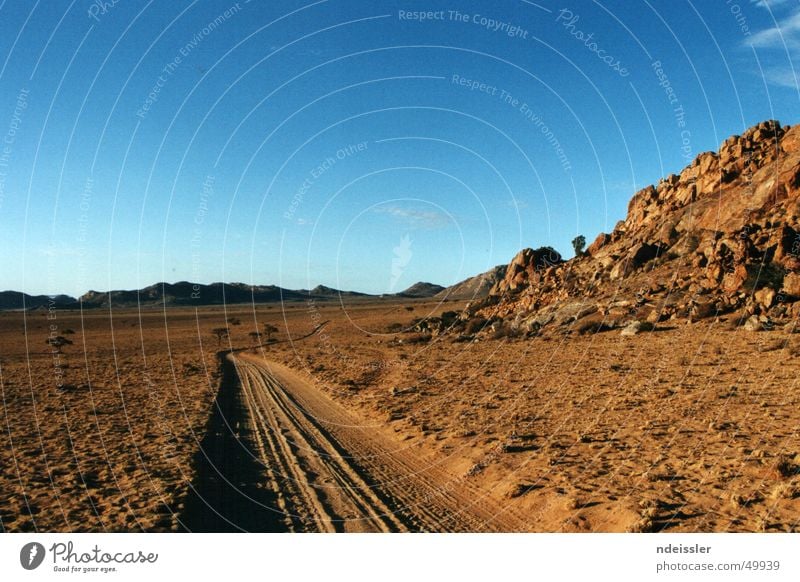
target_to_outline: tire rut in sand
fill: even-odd
[[[312,384],[291,370],[253,355],[240,353],[234,356],[250,418],[250,433],[255,435],[262,461],[268,469],[279,506],[291,516],[293,531],[523,531],[527,529],[518,517],[505,511],[462,477],[456,477],[436,464],[425,462],[410,450],[382,435],[363,427],[358,418],[323,394]]]
[[[194,532],[284,532],[290,529],[283,513],[278,508],[278,497],[273,489],[266,486],[263,466],[253,448],[249,444],[252,440],[247,432],[248,409],[244,404],[239,380],[232,361],[223,353],[219,353],[221,380],[208,423],[194,460],[195,476],[180,509],[179,522],[182,530]]]

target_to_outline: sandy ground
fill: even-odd
[[[5,531],[321,530],[290,517],[316,504],[318,516],[309,522],[343,530],[663,531],[797,531],[800,517],[800,413],[797,381],[800,336],[779,332],[730,331],[726,322],[664,324],[659,331],[624,338],[614,331],[587,336],[558,333],[548,337],[457,342],[453,336],[427,337],[389,330],[461,305],[406,300],[393,303],[327,303],[170,310],[59,311],[51,321],[45,312],[0,314],[0,523]],[[278,327],[274,343],[235,355],[246,369],[227,378],[216,352],[255,345],[249,334],[268,322]],[[290,390],[265,392],[271,362],[288,367],[295,378],[276,383]],[[45,341],[51,324],[72,341],[56,361]],[[450,497],[429,505],[435,517],[414,515],[415,499],[432,500],[438,492]],[[210,331],[231,317],[240,322],[220,344]],[[460,505],[481,504],[463,523],[454,518],[451,496]],[[337,477],[348,483],[336,501],[320,500]],[[426,471],[431,473],[403,490],[390,483]],[[296,488],[274,486],[300,465]],[[339,419],[320,433],[307,416]],[[319,462],[310,451],[328,451],[337,463]],[[489,527],[486,511],[508,515]],[[316,334],[294,342],[325,321],[330,322]],[[287,408],[285,394],[306,404]],[[258,409],[273,420],[253,421]],[[262,513],[246,510],[252,503],[265,508]],[[294,457],[293,468],[274,469]],[[356,427],[337,433],[336,425]]]

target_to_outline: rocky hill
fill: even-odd
[[[483,299],[488,296],[491,289],[504,277],[508,265],[500,265],[484,273],[469,278],[444,289],[436,294],[434,298],[438,299],[461,300],[470,300]]]
[[[442,286],[426,282],[418,282],[403,291],[397,294],[397,296],[415,298],[427,298],[432,297],[446,289]]]
[[[586,332],[629,326],[642,330],[666,320],[720,318],[758,330],[794,322],[800,314],[800,126],[782,126],[776,121],[766,121],[724,141],[718,152],[702,153],[678,175],[671,175],[637,192],[630,201],[626,218],[616,224],[613,232],[600,234],[582,255],[566,262],[551,248],[525,249],[516,255],[485,300],[472,303],[459,320],[485,320],[494,329],[504,325],[516,333],[538,333],[544,328]]]
[[[309,296],[319,299],[324,298],[330,298],[349,297],[353,298],[360,297],[370,297],[367,294],[353,291],[344,291],[322,285],[319,285],[309,291],[302,290],[298,292],[306,295],[306,299]],[[290,293],[299,293],[294,291],[290,291]]]
[[[54,307],[61,307],[72,304],[76,301],[75,298],[65,295],[56,295],[52,296],[42,295],[31,295],[17,291],[2,291],[0,294],[0,310],[11,310],[30,309]]]
[[[117,307],[158,304],[175,305],[211,305],[227,303],[267,302],[280,300],[282,296],[286,299],[295,299],[295,292],[285,290],[275,286],[254,286],[238,283],[225,284],[217,283],[206,285],[182,281],[175,283],[157,283],[138,290],[116,290],[108,292],[89,291],[78,299],[84,307],[98,307],[111,305]]]

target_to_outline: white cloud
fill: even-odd
[[[779,20],[776,25],[757,32],[750,37],[745,43],[753,48],[771,52],[769,63],[764,69],[763,73],[765,80],[772,85],[796,89],[798,85],[797,73],[800,68],[800,8],[796,10]],[[770,0],[770,6],[784,4],[783,0],[776,1]],[[786,64],[773,64],[776,59]]]
[[[799,10],[779,21],[776,26],[757,32],[748,39],[747,43],[756,48],[775,49],[785,50],[788,49],[800,50],[800,10]]]
[[[753,4],[759,7],[767,9],[774,9],[794,1],[796,0],[751,0],[751,4]]]
[[[797,69],[793,70],[789,67],[783,68],[776,67],[765,70],[765,76],[767,81],[774,85],[776,85],[791,88],[796,88],[800,87]]]
[[[393,206],[387,207],[377,207],[374,212],[381,214],[387,214],[402,222],[411,228],[424,229],[432,229],[444,227],[450,222],[450,218],[441,212]]]

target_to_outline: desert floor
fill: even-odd
[[[618,330],[580,337],[566,328],[542,337],[458,341],[454,334],[429,338],[401,330],[413,320],[464,306],[420,300],[344,301],[220,307],[0,313],[0,528],[4,531],[456,531],[797,531],[800,526],[800,393],[798,389],[800,337],[783,331],[749,332],[722,321],[700,323],[666,322],[656,331],[623,338]],[[45,342],[51,327],[73,342],[56,355]],[[268,323],[278,328],[270,344],[250,335]],[[231,337],[218,340],[211,332],[227,323]]]

